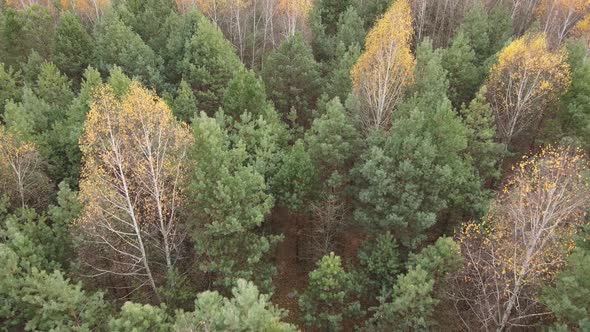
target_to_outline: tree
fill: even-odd
[[[343,318],[348,318],[360,313],[360,304],[354,300],[355,285],[351,274],[347,273],[342,267],[340,257],[334,255],[334,253],[331,253],[325,256],[316,263],[317,267],[315,270],[309,273],[309,283],[307,289],[299,296],[299,306],[302,313],[302,319],[306,325],[316,327],[328,331],[340,331]]]
[[[96,28],[95,36],[96,40],[95,45],[95,62],[96,68],[103,72],[107,72],[115,65],[121,68],[124,73],[132,78],[135,78],[148,85],[154,88],[159,88],[162,83],[161,71],[162,59],[147,45],[144,42],[138,34],[125,24],[116,14],[111,12],[103,16]]]
[[[414,20],[416,39],[416,43],[420,42],[425,38],[430,38],[436,47],[446,46],[449,40],[461,22],[466,12],[471,8],[473,1],[469,0],[447,0],[441,1],[415,0],[411,0],[410,3]]]
[[[361,98],[363,104],[361,118],[365,130],[381,128],[387,129],[391,124],[392,112],[403,96],[405,89],[412,81],[412,74],[414,66],[414,61],[410,48],[412,33],[412,21],[410,7],[407,0],[401,0],[395,2],[367,35],[365,46],[365,52],[361,55],[351,71],[354,92]]]
[[[369,239],[365,241],[359,250],[357,255],[359,260],[359,272],[362,278],[365,287],[364,291],[373,299],[376,293],[382,296],[388,295],[392,290],[398,275],[402,267],[398,245],[390,232],[386,232],[373,239]]]
[[[173,101],[171,106],[174,114],[177,119],[186,123],[191,123],[192,119],[197,115],[197,101],[192,89],[183,79],[178,86],[176,96]]]
[[[17,86],[18,80],[19,72],[15,72],[12,67],[7,67],[2,63],[0,63],[0,114],[4,114],[5,105],[9,100],[18,101],[21,95],[21,89]]]
[[[271,304],[269,295],[260,294],[254,283],[239,279],[232,291],[233,298],[226,298],[215,292],[208,291],[200,294],[195,302],[195,312],[181,313],[177,316],[174,330],[179,332],[200,331],[265,331],[292,332],[296,331],[295,326],[280,320],[287,314],[283,310]]]
[[[272,107],[267,99],[265,87],[263,82],[253,71],[247,70],[240,70],[229,83],[223,98],[223,109],[225,113],[237,119],[245,112],[249,113],[255,118],[266,115],[268,109]]]
[[[12,208],[29,206],[34,207],[44,207],[47,202],[47,194],[50,192],[51,184],[44,172],[44,164],[34,144],[21,138],[0,125],[0,186],[3,192],[11,198]]]
[[[440,301],[441,295],[441,287],[444,283],[447,274],[455,271],[461,267],[460,246],[451,239],[442,237],[438,239],[434,244],[427,247],[417,254],[411,254],[407,266],[408,272],[398,277],[392,291],[390,302],[386,297],[380,298],[381,304],[377,307],[372,309],[375,313],[365,326],[369,330],[379,331],[394,325],[398,331],[430,330],[436,325],[434,317],[436,306]]]
[[[72,284],[59,270],[51,273],[33,268],[29,271],[21,269],[22,259],[3,244],[0,244],[0,295],[3,300],[0,304],[0,316],[6,327],[12,327],[18,330],[54,330],[85,331],[103,328],[104,317],[108,317],[108,308],[100,293],[89,294],[82,290],[81,284]]]
[[[59,21],[56,28],[53,55],[53,61],[62,72],[77,82],[81,79],[84,71],[93,60],[93,52],[94,44],[92,39],[82,24],[79,18],[75,14],[68,12],[63,12],[60,17]]]
[[[137,332],[147,331],[162,332],[168,332],[172,330],[171,328],[173,323],[172,319],[166,311],[166,305],[161,305],[160,307],[147,304],[143,305],[131,302],[125,302],[122,307],[118,316],[111,318],[108,324],[109,331],[118,332],[124,332],[128,331]]]
[[[554,118],[550,120],[545,129],[546,131],[545,135],[547,140],[552,141],[570,141],[585,148],[590,147],[590,59],[587,54],[586,48],[582,42],[573,42],[568,44],[568,61],[569,65],[572,70],[572,78],[571,85],[568,90],[560,99],[557,110],[555,111]]]
[[[500,176],[499,164],[506,152],[506,147],[502,144],[496,142],[496,128],[494,120],[494,115],[490,105],[485,101],[486,89],[484,85],[467,107],[464,105],[460,111],[465,126],[468,132],[468,140],[467,153],[471,158],[481,180],[485,182],[491,180],[497,180]]]
[[[357,166],[360,188],[358,197],[362,205],[355,213],[355,219],[372,232],[392,231],[398,241],[405,247],[416,248],[423,241],[426,230],[435,224],[440,213],[446,209],[459,213],[472,213],[481,198],[480,185],[469,159],[464,157],[467,147],[467,131],[461,120],[453,110],[446,96],[448,85],[445,72],[441,65],[441,55],[439,51],[433,51],[431,45],[423,42],[417,51],[418,63],[416,74],[415,94],[400,106],[389,132],[375,131],[369,136],[367,149],[361,157],[362,162]]]
[[[469,325],[503,330],[515,326],[532,326],[537,320],[547,314],[539,305],[538,290],[546,283],[555,279],[555,272],[563,267],[565,255],[574,248],[573,235],[585,219],[585,210],[590,206],[588,185],[582,175],[589,167],[581,152],[566,148],[544,148],[539,154],[524,161],[514,169],[514,173],[482,222],[467,224],[459,237],[465,264],[455,276],[450,295],[458,302],[457,306],[468,305],[471,310],[459,313]]]
[[[590,321],[588,319],[590,311],[590,277],[590,255],[587,250],[577,248],[568,258],[565,268],[555,276],[555,284],[544,288],[541,300],[553,313],[556,317],[558,323],[562,324],[568,329],[580,329],[582,330],[590,325]]]
[[[15,10],[10,8],[3,12],[0,22],[0,42],[3,46],[0,52],[0,61],[15,68],[33,51],[39,54],[42,58],[46,60],[50,59],[53,47],[53,37],[55,26],[53,17],[46,7],[35,4],[23,10]]]
[[[186,152],[190,139],[187,128],[175,122],[169,109],[162,100],[140,86],[137,82],[133,82],[125,96],[119,101],[110,87],[103,86],[97,90],[84,126],[84,131],[80,141],[83,158],[82,179],[80,183],[80,198],[86,207],[77,223],[79,228],[96,248],[92,257],[85,257],[89,264],[101,274],[112,274],[139,278],[140,285],[149,285],[157,297],[158,270],[154,270],[159,260],[170,272],[178,259],[184,235],[179,223],[179,209],[183,201],[181,190],[186,169]]]
[[[54,123],[58,120],[64,117],[66,109],[70,104],[74,97],[71,87],[71,82],[65,75],[61,74],[56,66],[51,63],[44,63],[41,67],[35,85],[33,86],[33,90],[37,96],[52,106],[53,110],[52,114],[48,114],[49,125]]]
[[[182,58],[178,66],[184,80],[191,86],[197,100],[197,104],[200,110],[212,115],[222,106],[224,94],[230,81],[243,66],[229,41],[225,39],[219,28],[212,23],[200,13],[195,12],[190,14],[192,22],[186,22],[193,28],[187,28],[189,33],[184,41],[182,39]]]
[[[279,113],[285,121],[293,110],[297,117],[297,124],[304,126],[308,126],[311,120],[311,111],[315,109],[317,100],[321,94],[321,79],[318,64],[314,59],[311,49],[299,33],[282,42],[278,49],[269,55],[262,71],[262,77],[267,88],[268,95]]]
[[[544,33],[535,35],[526,35],[514,41],[502,50],[498,57],[498,61],[492,68],[487,84],[487,100],[491,105],[496,118],[498,133],[503,143],[509,144],[514,137],[532,126],[542,117],[544,109],[557,99],[562,92],[566,91],[570,83],[570,69],[566,61],[566,54],[562,51],[550,52]]]
[[[476,62],[476,55],[471,46],[470,40],[460,31],[451,41],[450,45],[443,54],[443,66],[449,74],[449,98],[457,109],[465,104],[468,104],[473,98],[484,79],[484,68],[480,67]]]
[[[281,237],[262,233],[259,228],[274,204],[272,196],[267,193],[267,186],[263,176],[246,163],[246,153],[244,144],[238,144],[234,147],[229,147],[229,140],[225,131],[215,120],[202,113],[193,123],[194,143],[190,150],[190,178],[187,190],[191,234],[196,252],[202,256],[199,267],[202,271],[215,274],[215,283],[230,289],[238,278],[247,278],[254,281],[261,288],[270,289],[270,279],[275,269],[267,262],[267,255]]]
[[[307,23],[307,18],[310,11],[312,7],[312,0],[278,0],[278,8],[279,12],[284,16],[283,20],[284,22],[285,28],[284,28],[286,35],[290,37],[295,35],[298,31],[298,27],[303,26]]]
[[[570,33],[579,21],[581,21],[590,11],[590,3],[584,0],[541,0],[537,8],[537,15],[541,23],[543,31],[546,35],[552,47],[558,47]]]
[[[272,180],[272,187],[276,189],[276,194],[278,202],[296,211],[302,210],[305,205],[305,202],[313,196],[315,190],[316,178],[316,170],[309,154],[306,150],[302,140],[298,140],[284,156],[280,167]]]
[[[78,95],[72,102],[60,118],[58,118],[51,128],[47,130],[43,136],[45,150],[50,167],[52,178],[57,182],[64,180],[77,187],[79,177],[81,154],[79,146],[79,141],[86,115],[89,111],[92,91],[100,85],[102,81],[100,74],[95,68],[88,67],[84,72]]]

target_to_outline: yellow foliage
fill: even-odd
[[[488,81],[487,98],[495,113],[499,132],[507,144],[512,138],[540,118],[545,108],[558,98],[561,93],[568,89],[571,79],[571,75],[565,50],[550,51],[544,34],[536,34],[534,35],[526,35],[512,42],[500,52],[497,63],[492,67]]]
[[[389,127],[393,109],[401,98],[406,88],[413,80],[413,73],[415,61],[410,48],[413,31],[410,5],[407,0],[397,0],[388,10],[368,34],[366,39],[365,50],[352,69],[351,73],[354,91],[360,97],[363,104],[363,112],[361,118],[366,128]]]
[[[118,99],[110,86],[104,84],[95,90],[80,142],[83,166],[81,176],[79,197],[84,204],[84,211],[76,222],[85,233],[118,259],[115,267],[101,267],[108,272],[131,267],[130,259],[134,257],[144,263],[146,273],[150,274],[143,242],[161,250],[161,256],[166,258],[168,269],[172,264],[174,254],[183,238],[182,232],[177,226],[178,211],[183,203],[182,191],[186,174],[186,152],[191,140],[189,129],[175,120],[169,107],[153,92],[142,88],[138,82],[132,82],[126,94]],[[124,252],[123,257],[114,254]]]

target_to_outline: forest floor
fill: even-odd
[[[300,325],[297,292],[303,291],[307,285],[308,273],[314,269],[316,264],[312,261],[301,259],[300,255],[301,251],[299,247],[304,240],[302,232],[309,223],[305,215],[289,213],[286,208],[276,208],[271,217],[273,231],[284,236],[283,240],[277,247],[275,254],[275,260],[277,264],[277,273],[273,279],[274,290],[272,302],[283,309],[289,310],[286,321],[297,325],[303,331],[314,331]],[[364,232],[356,228],[347,228],[340,236],[338,240],[339,245],[336,254],[340,256],[346,269],[347,263],[355,260],[358,249],[364,238]],[[344,331],[353,331],[353,322],[344,322]]]

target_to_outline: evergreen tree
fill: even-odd
[[[128,1],[116,3],[116,11],[126,25],[132,28],[152,50],[158,53],[166,46],[166,40],[168,36],[165,28],[167,20],[174,10],[176,4],[171,0],[126,0]]]
[[[0,63],[0,114],[3,114],[5,107],[6,103],[10,100],[19,101],[22,92],[18,85],[19,73],[14,71],[13,67],[7,67],[2,63]]]
[[[293,332],[297,330],[293,325],[280,321],[287,313],[271,303],[268,295],[260,294],[256,286],[252,283],[239,278],[232,292],[233,297],[228,299],[215,292],[207,291],[200,294],[195,302],[195,311],[186,313],[180,313],[177,317],[174,327],[174,331],[192,331],[196,330],[217,331],[262,331]]]
[[[36,83],[33,88],[36,95],[52,106],[54,113],[50,114],[49,121],[51,124],[64,117],[67,109],[74,97],[74,94],[71,88],[71,82],[65,75],[61,74],[56,66],[51,63],[44,63],[41,67]]]
[[[174,114],[177,119],[186,123],[190,123],[197,114],[197,101],[192,89],[186,82],[187,81],[182,80],[178,86],[176,96],[173,101],[171,107]]]
[[[302,320],[307,325],[319,328],[326,331],[337,331],[341,330],[342,320],[353,316],[360,313],[360,304],[353,297],[356,290],[355,283],[351,274],[346,272],[342,267],[340,257],[333,255],[335,254],[331,252],[329,256],[325,256],[316,263],[317,267],[315,270],[309,273],[309,283],[307,289],[299,296],[299,306],[302,313]]]
[[[246,152],[243,144],[230,149],[227,134],[215,120],[202,113],[193,123],[194,143],[190,153],[193,162],[192,177],[188,186],[189,208],[192,215],[191,230],[196,252],[200,254],[207,254],[207,258],[198,265],[203,271],[218,274],[217,284],[229,288],[234,285],[237,278],[247,278],[256,282],[261,288],[270,289],[270,279],[275,269],[267,262],[267,255],[281,237],[262,234],[259,228],[273,205],[273,197],[266,193],[267,187],[263,177],[253,168],[245,165]]]
[[[495,142],[496,134],[495,120],[492,109],[485,99],[485,95],[486,91],[484,86],[477,94],[468,107],[464,106],[461,110],[463,121],[468,131],[468,142],[467,153],[471,158],[481,180],[486,181],[499,179],[500,175],[499,163],[505,155],[506,149],[504,145]]]
[[[51,273],[33,268],[29,271],[23,270],[20,266],[27,265],[21,258],[4,244],[0,244],[0,295],[3,299],[0,303],[0,318],[7,327],[19,330],[44,330],[81,331],[100,330],[109,314],[108,308],[100,293],[89,294],[82,290],[81,284],[72,284],[59,270]]]
[[[94,42],[82,24],[78,16],[70,12],[63,12],[60,17],[59,21],[56,28],[53,55],[53,61],[62,72],[77,82],[81,80],[84,71],[92,61],[93,55]]]
[[[440,302],[441,296],[439,289],[447,274],[460,268],[462,263],[459,245],[449,238],[440,238],[432,245],[425,248],[418,255],[411,255],[408,264],[408,272],[398,278],[393,288],[390,301],[386,297],[380,298],[381,304],[372,310],[376,312],[366,325],[367,330],[379,331],[394,326],[396,331],[429,331],[436,325],[435,313],[436,305]]]
[[[443,66],[449,75],[449,97],[456,109],[465,104],[468,104],[473,98],[477,90],[480,86],[484,79],[485,75],[483,68],[476,63],[476,55],[470,44],[470,40],[463,33],[459,31],[451,41],[449,48],[443,54]]]
[[[9,66],[16,68],[20,63],[25,62],[26,57],[33,51],[37,52],[43,59],[50,60],[53,47],[54,24],[52,16],[47,7],[36,4],[34,4],[23,10],[17,10],[10,8],[3,10],[2,16],[0,16],[0,50],[0,61]]]
[[[184,24],[188,33],[192,32],[184,41],[181,31],[178,42],[185,44],[178,49],[183,56],[181,61],[178,65],[181,71],[182,77],[193,89],[200,110],[212,115],[222,106],[224,94],[230,81],[243,66],[230,42],[225,39],[220,29],[201,14],[193,12]]]
[[[303,141],[299,140],[285,153],[280,167],[272,180],[272,187],[274,192],[279,203],[284,205],[295,211],[300,211],[306,206],[305,202],[314,196],[316,188],[316,170],[309,154],[306,150]]]
[[[115,65],[120,67],[125,74],[133,78],[137,78],[143,83],[155,88],[159,88],[162,84],[162,78],[160,73],[162,64],[162,59],[147,45],[143,41],[140,36],[129,27],[114,13],[110,12],[103,16],[96,29],[95,36],[96,40],[95,57],[96,68],[103,72],[107,72]]]
[[[255,118],[266,115],[271,106],[267,99],[264,84],[256,75],[253,71],[247,70],[240,70],[229,83],[223,99],[223,109],[225,113],[237,119],[245,112],[249,112]]]
[[[570,42],[568,45],[568,62],[572,70],[572,79],[571,84],[567,92],[560,99],[558,110],[553,119],[550,120],[545,130],[545,139],[551,143],[557,141],[572,142],[585,148],[590,148],[590,57],[586,54],[586,49],[582,42]]]
[[[125,302],[122,307],[120,312],[117,317],[114,317],[109,321],[108,326],[109,331],[118,332],[141,332],[145,331],[164,332],[168,332],[172,330],[172,318],[167,314],[165,305],[158,307],[147,304],[143,305],[131,302]]]
[[[262,77],[268,90],[268,94],[280,115],[286,120],[290,112],[295,111],[298,125],[306,126],[310,123],[312,115],[311,111],[315,109],[317,100],[321,94],[322,86],[319,69],[319,65],[315,61],[311,49],[305,42],[302,36],[297,34],[284,41],[279,48],[268,56],[262,72]]]
[[[320,117],[314,120],[310,129],[306,132],[305,139],[307,150],[316,170],[318,178],[314,181],[319,181],[322,185],[322,190],[327,193],[334,194],[344,194],[343,191],[350,182],[348,175],[349,170],[355,159],[357,153],[359,134],[349,119],[343,106],[337,97],[327,104],[325,113]]]
[[[577,250],[568,257],[567,264],[564,270],[558,273],[555,284],[545,289],[541,298],[542,302],[550,309],[557,318],[556,329],[560,327],[564,330],[578,330],[582,331],[590,327],[590,253],[584,249],[575,249]]]
[[[416,69],[417,82],[414,87],[415,94],[400,107],[391,129],[388,133],[374,132],[369,140],[369,148],[362,158],[365,162],[358,169],[364,183],[359,195],[360,201],[365,205],[356,212],[357,219],[373,231],[385,229],[395,231],[396,238],[406,247],[415,247],[424,239],[425,231],[435,224],[438,214],[446,208],[457,207],[469,212],[480,199],[479,181],[471,164],[463,156],[467,148],[467,131],[452,108],[446,94],[448,83],[441,65],[441,56],[439,52],[434,52],[428,43],[423,43],[418,50],[418,65]]]
[[[400,255],[397,243],[389,231],[380,235],[373,239],[369,239],[365,241],[359,250],[358,254],[360,279],[365,287],[364,292],[372,298],[377,294],[381,294],[382,296],[389,295],[394,284],[401,269]]]

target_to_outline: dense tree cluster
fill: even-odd
[[[0,0],[0,331],[388,331],[522,330],[581,331],[590,329],[590,50],[590,1],[581,0]]]

